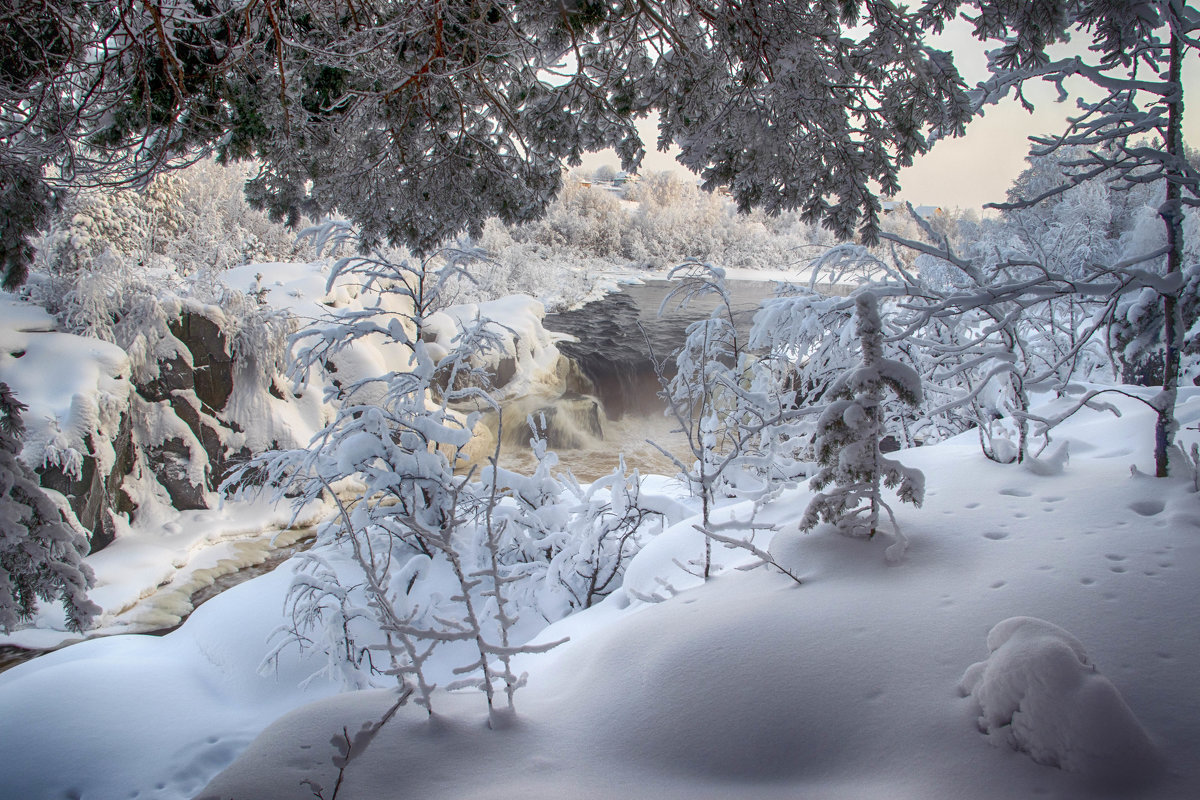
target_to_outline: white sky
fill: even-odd
[[[1062,104],[1055,102],[1058,93],[1053,87],[1040,84],[1025,93],[1036,104],[1033,115],[1025,111],[1011,97],[1002,104],[990,107],[968,126],[966,136],[941,141],[926,155],[901,173],[901,197],[914,203],[979,209],[984,203],[1002,201],[1013,180],[1024,168],[1029,135],[1054,133],[1063,130],[1065,117],[1076,110],[1073,98]],[[934,40],[937,46],[954,51],[957,65],[970,85],[986,77],[986,60],[982,46],[970,36],[969,28],[960,21]],[[676,151],[662,153],[653,149],[657,134],[655,120],[646,120],[639,127],[648,149],[641,171],[684,170],[673,158]],[[1196,98],[1200,92],[1200,59],[1192,57],[1184,64],[1185,96]],[[1190,114],[1185,112],[1184,139],[1194,143],[1200,136],[1200,113],[1193,109]],[[591,170],[603,164],[617,165],[619,160],[612,151],[585,155],[583,167]]]

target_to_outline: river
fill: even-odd
[[[667,417],[652,357],[673,371],[670,356],[685,342],[687,325],[708,316],[720,302],[715,293],[697,297],[682,307],[674,298],[663,307],[678,281],[652,280],[629,286],[578,309],[546,315],[543,324],[548,330],[570,334],[576,341],[561,342],[558,349],[575,363],[587,383],[587,393],[572,392],[551,402],[534,403],[526,410],[553,414],[549,444],[559,457],[559,463],[583,482],[593,481],[613,471],[623,453],[628,469],[672,476],[679,471],[671,459],[660,451],[656,444],[690,464],[686,440],[673,419]],[[727,281],[735,324],[740,332],[747,333],[761,301],[775,294],[773,281]],[[528,429],[521,425],[505,437],[507,450],[502,452],[501,464],[513,470],[531,470],[535,461],[527,446]],[[508,420],[523,415],[508,413]]]

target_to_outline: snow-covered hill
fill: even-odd
[[[899,454],[905,464],[925,470],[929,492],[923,509],[897,509],[911,546],[901,564],[886,563],[887,536],[867,541],[844,539],[824,526],[807,535],[794,530],[809,497],[805,489],[784,496],[765,513],[780,526],[770,550],[803,584],[763,568],[747,572],[727,568],[746,561],[742,552],[717,552],[726,569],[705,584],[680,568],[702,545],[689,522],[670,527],[634,558],[623,591],[544,630],[541,639],[572,638],[548,654],[522,657],[530,682],[517,694],[517,716],[489,729],[479,696],[471,690],[440,698],[437,718],[412,705],[400,708],[369,742],[355,733],[386,716],[394,696],[384,689],[335,695],[330,683],[296,684],[317,667],[287,649],[275,672],[258,673],[290,579],[290,566],[231,590],[200,608],[180,630],[162,638],[118,637],[76,645],[0,675],[6,797],[291,798],[330,797],[339,779],[338,798],[694,798],[698,797],[937,798],[1097,797],[1191,798],[1200,793],[1200,613],[1200,496],[1182,464],[1172,479],[1153,479],[1129,467],[1149,468],[1152,418],[1141,403],[1121,400],[1122,418],[1086,409],[1055,433],[1071,454],[1062,471],[989,463],[971,435]],[[1200,391],[1187,390],[1178,410],[1185,428],[1200,422]],[[354,741],[348,765],[338,749]]]

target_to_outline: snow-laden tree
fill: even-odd
[[[1165,236],[1164,244],[1103,268],[1109,279],[1125,283],[1128,290],[1146,288],[1157,294],[1161,311],[1162,393],[1152,402],[1157,414],[1155,433],[1155,470],[1159,477],[1168,475],[1168,456],[1177,426],[1175,410],[1185,329],[1180,295],[1186,284],[1184,208],[1200,206],[1200,171],[1188,160],[1182,133],[1184,90],[1182,62],[1200,46],[1195,36],[1200,29],[1200,10],[1184,0],[1135,0],[1123,3],[1050,1],[1034,4],[1003,0],[980,3],[983,12],[973,20],[978,38],[1002,43],[988,55],[993,77],[978,90],[977,103],[995,102],[1013,92],[1028,106],[1021,89],[1028,81],[1043,79],[1056,85],[1065,99],[1069,79],[1080,79],[1091,84],[1097,96],[1076,98],[1080,114],[1070,118],[1063,134],[1033,138],[1035,154],[1045,155],[1077,147],[1078,156],[1063,160],[1061,178],[1040,192],[1000,207],[1029,207],[1083,183],[1100,179],[1126,188],[1161,180],[1164,199],[1157,209]],[[1087,44],[1087,53],[1057,58],[1051,46],[1069,39]],[[1158,268],[1152,263],[1161,257],[1164,263]]]
[[[23,422],[21,416],[26,407],[17,400],[7,384],[0,382],[0,630],[10,632],[32,617],[37,610],[38,601],[61,602],[66,614],[67,629],[78,632],[87,629],[101,609],[87,597],[87,591],[94,581],[92,569],[82,561],[88,550],[87,538],[67,524],[61,511],[39,486],[36,474],[18,459]]]
[[[660,363],[651,349],[651,355],[663,389],[660,394],[666,402],[667,414],[674,419],[687,444],[687,453],[676,455],[659,446],[659,450],[673,461],[690,492],[701,504],[701,528],[706,531],[711,528],[711,512],[720,493],[720,485],[730,472],[737,469],[744,454],[742,444],[747,432],[740,426],[736,408],[737,388],[741,379],[738,370],[744,368],[744,343],[738,329],[723,271],[709,264],[690,263],[674,268],[668,275],[679,282],[663,300],[660,313],[672,306],[683,308],[706,296],[716,296],[717,302],[710,315],[688,326],[685,342],[672,356],[675,374],[669,376],[666,360]],[[711,567],[711,542],[706,538],[703,562],[696,565],[705,579],[709,578]]]
[[[913,11],[886,0],[810,3],[670,1],[604,3],[481,3],[476,0],[404,0],[382,3],[285,3],[278,0],[184,0],[113,3],[102,0],[50,0],[0,9],[0,145],[0,194],[5,281],[21,283],[30,258],[27,243],[64,186],[136,183],[214,150],[222,160],[257,160],[260,170],[247,186],[251,200],[280,218],[319,217],[336,207],[360,225],[368,246],[388,241],[428,253],[463,227],[477,233],[488,216],[512,222],[537,217],[561,188],[563,166],[578,164],[583,153],[614,146],[625,169],[635,169],[644,152],[634,120],[660,111],[659,148],[679,144],[681,163],[701,175],[708,189],[727,184],[740,208],[801,209],[807,220],[874,238],[880,209],[875,192],[895,193],[898,171],[931,146],[930,132],[958,133],[970,114],[969,102],[949,54],[931,48],[922,38],[953,15],[956,4],[930,3]]]
[[[727,547],[747,550],[799,582],[795,575],[777,563],[772,556],[753,541],[758,531],[774,529],[754,523],[753,519],[716,524],[711,515],[721,498],[736,497],[753,500],[757,509],[803,473],[796,459],[800,420],[813,411],[797,404],[795,388],[784,388],[778,381],[779,374],[747,350],[745,333],[740,331],[722,269],[693,261],[673,269],[670,277],[680,280],[663,301],[660,312],[675,304],[684,307],[709,295],[718,298],[709,316],[688,325],[686,340],[673,355],[674,375],[667,373],[668,363],[654,360],[668,416],[674,419],[686,444],[686,451],[676,454],[652,442],[673,464],[692,495],[700,500],[700,522],[695,528],[705,535],[704,557],[692,565],[705,580],[711,575],[713,540]]]
[[[269,452],[249,462],[226,485],[266,485],[300,503],[331,496],[339,513],[321,530],[316,547],[306,553],[288,596],[288,619],[274,652],[294,644],[326,654],[328,671],[354,689],[372,684],[380,675],[397,683],[402,697],[412,696],[432,714],[434,684],[427,663],[437,650],[449,646],[461,660],[454,672],[463,677],[444,688],[476,686],[487,699],[489,712],[497,711],[497,694],[504,693],[509,710],[522,679],[511,670],[512,655],[539,650],[512,641],[519,614],[511,599],[517,572],[506,560],[511,535],[507,519],[495,513],[501,498],[495,487],[479,484],[468,464],[481,408],[500,412],[487,391],[486,356],[499,346],[498,328],[486,319],[465,323],[450,343],[432,341],[429,324],[448,278],[471,254],[458,252],[414,262],[393,262],[379,254],[341,258],[332,266],[330,283],[345,275],[357,276],[365,292],[378,292],[377,306],[335,313],[295,335],[299,370],[323,368],[363,337],[381,338],[404,354],[395,369],[344,382],[333,389],[337,417],[304,449]],[[329,224],[318,237],[352,236],[342,225]]]
[[[924,498],[924,474],[882,455],[879,444],[884,434],[881,406],[885,390],[891,390],[902,401],[916,406],[923,396],[920,378],[912,368],[884,356],[882,323],[875,294],[865,289],[855,296],[856,331],[861,345],[861,365],[843,373],[830,385],[827,395],[830,401],[817,422],[815,449],[820,468],[809,484],[817,491],[800,521],[801,530],[810,530],[823,520],[834,524],[840,532],[853,536],[874,537],[882,510],[887,511],[898,541],[888,552],[890,558],[899,558],[906,545],[882,492],[885,487],[895,489],[898,499],[920,506]]]

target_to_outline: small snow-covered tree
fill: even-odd
[[[719,300],[709,316],[689,325],[685,341],[674,355],[675,375],[667,377],[664,364],[654,360],[668,414],[675,419],[688,447],[682,455],[654,445],[673,462],[694,497],[700,499],[701,515],[696,529],[705,535],[704,558],[694,563],[705,580],[712,571],[712,542],[749,551],[794,579],[799,580],[753,541],[757,532],[774,529],[749,520],[715,524],[711,514],[721,497],[740,497],[764,504],[783,486],[797,477],[795,452],[797,421],[813,412],[796,404],[794,388],[781,393],[773,372],[756,356],[747,351],[744,334],[739,330],[722,269],[691,261],[672,270],[671,277],[682,276],[679,285],[664,299],[663,310],[673,301],[685,306],[704,295],[715,294]],[[737,530],[733,536],[726,535],[725,530]]]
[[[88,549],[87,539],[68,525],[59,509],[40,487],[36,475],[18,459],[23,422],[21,416],[26,406],[18,401],[6,383],[0,383],[0,629],[8,633],[36,612],[39,599],[48,602],[61,601],[66,613],[67,629],[78,632],[87,629],[101,609],[86,596],[94,579],[92,571],[82,560]]]
[[[509,598],[514,577],[505,556],[509,534],[505,520],[494,513],[501,496],[475,480],[467,464],[479,413],[458,408],[472,405],[500,412],[487,391],[486,356],[499,345],[496,326],[486,320],[465,321],[452,342],[436,342],[428,324],[448,279],[470,255],[458,251],[415,261],[392,262],[380,254],[342,258],[331,269],[331,282],[348,273],[361,279],[364,292],[379,292],[378,305],[333,313],[294,337],[301,368],[319,369],[364,337],[380,338],[406,355],[394,369],[343,383],[330,399],[340,404],[335,419],[304,449],[263,454],[231,479],[231,484],[258,481],[302,502],[332,496],[339,513],[319,534],[317,546],[305,554],[287,600],[290,619],[272,656],[292,643],[327,655],[327,671],[354,688],[372,685],[378,676],[397,681],[402,697],[411,695],[432,714],[433,683],[427,662],[444,645],[455,646],[454,659],[471,656],[453,672],[464,677],[446,687],[475,686],[483,692],[493,713],[496,691],[504,690],[511,710],[513,693],[522,681],[509,667],[513,654],[541,649],[515,645],[510,637],[518,616]],[[335,237],[351,235],[342,225],[330,224],[322,233]]]
[[[896,530],[898,550],[889,549],[889,558],[897,557],[903,552],[905,540],[900,534],[890,507],[883,499],[882,488],[894,488],[900,500],[919,506],[924,498],[924,478],[922,473],[883,456],[879,448],[884,431],[881,416],[881,405],[885,389],[890,389],[904,402],[915,405],[922,399],[921,379],[912,368],[883,356],[883,333],[877,298],[870,290],[863,290],[855,298],[856,328],[862,351],[861,365],[844,373],[832,383],[827,394],[831,401],[818,420],[815,442],[817,459],[821,467],[810,483],[814,490],[833,489],[814,495],[800,523],[801,530],[810,530],[823,520],[834,524],[840,532],[853,536],[874,537],[878,526],[881,509],[887,511]]]
[[[733,315],[732,300],[725,284],[723,271],[710,265],[691,262],[672,269],[669,277],[681,279],[679,283],[664,299],[660,312],[674,302],[682,307],[705,295],[715,294],[719,301],[711,314],[689,326],[684,344],[674,355],[675,374],[668,378],[662,365],[655,360],[655,367],[663,387],[661,394],[667,404],[667,413],[674,417],[687,443],[687,462],[659,446],[660,451],[673,461],[692,493],[701,503],[701,525],[704,530],[710,529],[710,516],[723,474],[734,465],[741,454],[742,431],[732,413],[743,347]],[[704,560],[699,566],[705,579],[709,578],[711,567],[711,542],[706,538]]]

